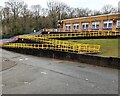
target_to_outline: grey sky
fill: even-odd
[[[118,3],[120,0],[53,0],[56,1],[65,2],[67,4],[72,7],[77,7],[82,8],[80,7],[86,8],[86,7],[93,10],[100,10],[104,5],[109,4],[113,5],[115,7],[119,6],[118,5]],[[23,0],[24,2],[28,4],[29,8],[31,5],[39,4],[43,7],[47,7],[47,6],[46,2],[51,0]],[[0,0],[0,6],[4,6],[4,2],[8,0]]]

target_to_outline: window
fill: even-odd
[[[95,29],[95,25],[92,25],[92,29]]]
[[[66,30],[70,30],[70,24],[66,24]]]
[[[120,20],[117,20],[117,28],[120,28]]]
[[[112,28],[112,23],[109,23],[108,26],[108,28]]]
[[[89,24],[86,24],[86,28],[87,30],[89,26],[87,25]]]
[[[78,30],[79,28],[79,24],[77,23],[76,22],[73,26],[74,30]]]
[[[92,29],[99,29],[100,23],[101,22],[92,22]]]
[[[104,21],[104,24],[103,28],[112,28],[112,25],[113,21],[111,20],[107,20],[109,21]]]
[[[82,25],[82,28],[85,29],[85,25]]]
[[[107,28],[107,23],[104,23],[104,28]]]
[[[99,26],[101,25],[96,25],[96,29],[99,29]]]
[[[87,30],[89,27],[89,23],[82,23],[82,28],[83,30]]]

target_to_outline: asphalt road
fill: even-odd
[[[3,94],[117,94],[118,92],[118,70],[116,69],[107,68],[95,66],[87,64],[83,64],[75,62],[71,62],[67,61],[59,60],[48,58],[38,57],[16,53],[4,50],[2,51],[0,51],[2,55],[3,58],[6,58],[10,60],[11,61],[15,62],[15,65],[6,70],[2,71],[2,83],[1,85],[3,89],[2,90]]]

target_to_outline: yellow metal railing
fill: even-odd
[[[62,44],[62,47],[60,44],[56,46],[55,46],[52,44],[34,44],[20,43],[10,43],[8,44],[3,44],[2,47],[13,48],[20,48],[35,49],[47,49],[61,51],[69,52],[76,53],[82,53],[80,52],[86,53],[91,52],[89,53],[93,52],[91,53],[95,52],[99,52],[99,50],[100,46],[90,46],[86,44],[82,45],[80,44],[76,46],[77,45],[66,46],[66,44]]]
[[[76,37],[93,37],[106,36],[120,36],[120,31],[116,30],[115,31],[111,30],[112,31],[109,30],[107,31],[84,31],[78,32],[68,33],[54,34],[47,34],[41,35],[43,34],[39,35],[36,35],[36,37],[40,37],[53,38],[64,38],[71,37],[69,38]]]
[[[111,30],[112,31],[108,30],[110,31],[106,30],[108,31],[86,31],[82,32],[84,31],[73,33],[74,32],[70,33],[52,34],[48,34],[34,35],[20,35],[19,38],[21,38],[31,40],[38,42],[40,42],[43,44],[35,44],[19,43],[14,43],[4,44],[0,45],[0,46],[4,47],[17,48],[26,48],[30,49],[28,48],[37,49],[47,49],[60,51],[71,52],[78,53],[78,54],[82,52],[86,53],[90,53],[99,52],[100,50],[100,45],[92,44],[81,44],[73,42],[59,40],[53,39],[51,38],[59,38],[74,37],[83,37],[90,36],[88,37],[99,36],[120,36],[120,31],[116,30],[115,31]]]
[[[48,44],[50,44],[56,48],[57,45],[57,48],[62,48],[66,48],[66,50],[69,50],[71,47],[73,51],[80,51],[84,52],[82,51],[87,52],[99,52],[100,50],[100,45],[90,44],[80,44],[78,43],[65,41],[52,39],[48,39],[44,37],[29,36],[21,36],[18,38],[22,38],[36,41],[37,42],[42,42]],[[63,49],[59,49],[61,50]]]
[[[62,38],[71,37],[69,38],[76,37],[93,37],[106,36],[120,36],[120,30],[113,30],[115,31],[111,30],[98,31],[100,30],[96,31],[86,31],[76,32],[68,33],[54,34],[45,34],[35,35],[32,37],[36,36],[34,37],[39,37],[52,38]],[[27,36],[28,35],[24,36],[26,35],[22,35],[18,37],[23,38]],[[31,36],[27,37],[29,38],[30,37],[31,39]]]

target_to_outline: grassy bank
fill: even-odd
[[[83,39],[79,40],[68,40],[70,41],[79,42],[77,43],[91,44],[97,44],[101,45],[101,51],[100,49],[101,52],[96,55],[105,56],[116,57],[120,57],[118,53],[119,51],[117,50],[120,50],[120,44],[119,43],[120,39],[89,39],[81,40]]]

